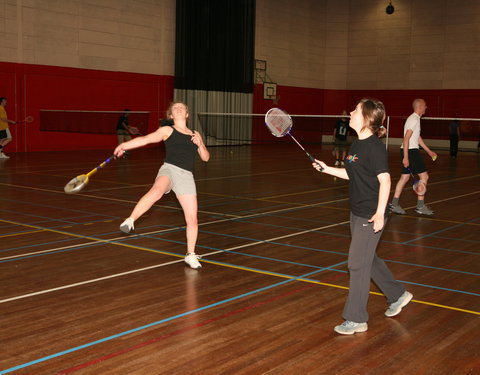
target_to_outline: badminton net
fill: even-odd
[[[98,111],[76,110],[40,110],[40,130],[43,131],[69,132],[103,134],[115,134],[119,119],[126,111]],[[147,134],[148,126],[150,116],[150,112],[140,111],[129,111],[128,121],[129,125],[138,128],[140,133]]]
[[[272,143],[285,142],[285,140],[274,137],[273,138],[264,123],[265,119],[265,113],[248,114],[246,113],[214,113],[202,112],[197,114],[197,123],[202,132],[207,146],[224,145],[243,145],[261,143]],[[331,136],[336,123],[341,116],[335,115],[313,115],[291,114],[295,131],[295,137],[307,144],[318,144],[331,142]]]

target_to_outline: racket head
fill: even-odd
[[[423,181],[419,180],[416,180],[413,184],[412,188],[415,193],[420,196],[421,196],[425,195],[426,191],[427,190],[426,185]]]
[[[132,135],[139,135],[140,133],[139,129],[137,127],[131,126],[130,125],[129,130]]]
[[[272,108],[265,114],[265,123],[268,128],[273,135],[277,137],[282,137],[288,134],[292,127],[293,122],[289,114],[283,110],[279,108]]]
[[[89,179],[87,175],[79,175],[71,180],[66,184],[64,188],[64,192],[68,194],[75,194],[81,191],[88,183],[88,179]]]

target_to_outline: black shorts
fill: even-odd
[[[0,130],[0,140],[6,139],[8,138],[12,138],[10,133],[8,129],[4,129],[6,130]]]
[[[417,174],[422,173],[427,171],[423,158],[420,153],[419,149],[409,149],[408,151],[409,163],[409,167],[411,171],[413,174]],[[410,174],[410,171],[402,165],[402,174]],[[401,160],[403,160],[404,154],[403,149],[400,149],[400,152]]]

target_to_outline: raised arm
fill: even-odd
[[[166,139],[170,135],[171,131],[171,127],[162,127],[154,132],[147,134],[149,135],[137,137],[129,141],[122,143],[116,147],[114,151],[114,155],[118,157],[122,156],[125,151],[141,147],[153,143],[157,143],[162,141]]]

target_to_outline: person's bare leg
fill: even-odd
[[[393,197],[399,199],[402,192],[406,184],[410,178],[410,174],[402,174],[400,177],[400,178],[396,185],[394,195]]]
[[[135,207],[129,217],[136,220],[147,211],[170,189],[171,185],[170,180],[168,176],[160,176],[156,178],[153,186],[151,188],[137,203]]]
[[[189,253],[195,253],[195,246],[197,241],[198,233],[198,225],[197,210],[198,212],[197,195],[178,195],[177,197],[182,208],[184,213],[186,224],[187,251]]]

